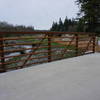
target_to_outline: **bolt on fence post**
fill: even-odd
[[[95,53],[96,41],[96,37],[97,36],[93,35],[93,53]]]
[[[75,41],[75,46],[76,50],[75,51],[75,55],[78,56],[78,47],[79,39],[78,34],[75,34],[76,42]]]
[[[51,62],[51,36],[52,35],[48,34],[48,62]]]
[[[4,64],[5,63],[4,52],[4,46],[3,35],[0,35],[0,55],[1,59],[0,60],[1,64],[0,69],[1,71],[0,72],[6,72],[6,68]]]

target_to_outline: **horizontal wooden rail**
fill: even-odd
[[[4,35],[5,34],[9,35],[7,34],[14,34],[12,35],[16,34],[20,34],[18,35],[23,34],[29,34],[27,35],[33,34],[31,35],[38,34],[54,34],[52,35],[57,34],[72,34],[70,35],[75,34],[81,34],[86,35],[86,34],[86,32],[62,32],[50,31],[35,31],[31,32],[0,32],[0,34]],[[88,32],[87,34],[91,34],[89,35],[93,34],[92,35],[96,33],[93,33]]]
[[[18,55],[14,56],[11,56],[1,57],[0,59],[4,59],[5,57],[5,59],[9,58],[13,58],[14,57],[14,58],[17,57],[21,57],[31,55],[31,54],[34,55],[45,53],[48,53],[48,51],[43,52],[45,51],[41,52],[34,52],[23,54]]]
[[[39,43],[40,42],[32,42],[30,43],[22,43],[10,44],[3,44],[4,47],[14,46],[25,45],[31,45],[32,47],[32,44],[35,48]],[[79,44],[82,45],[86,43],[88,43],[88,41],[79,41]],[[55,44],[56,42],[60,43],[59,42],[61,43],[61,41],[55,41],[54,40]],[[62,41],[63,42],[69,43],[69,41]],[[48,45],[45,45],[45,41],[43,42],[45,47],[46,46]],[[2,46],[1,44],[0,46]],[[93,42],[92,41],[92,43],[93,43]]]
[[[5,44],[3,45],[4,47],[15,46],[28,45],[30,45],[35,47],[40,43],[34,42],[30,43],[22,43],[10,44]]]
[[[60,38],[56,36],[50,37],[45,37],[47,38],[41,37],[27,37],[23,36],[25,37],[10,37],[4,38],[0,38],[0,40],[6,41],[11,40],[19,40],[32,39],[41,39],[54,38],[52,39],[56,38]],[[59,37],[62,38],[72,38],[72,36],[61,36],[63,37]]]

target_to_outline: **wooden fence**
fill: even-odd
[[[36,31],[32,32],[0,32],[0,72],[4,72],[16,69],[18,69],[30,66],[31,64],[32,66],[34,65],[46,62],[49,62],[66,58],[78,56],[95,52],[95,46],[96,38],[95,34],[91,33],[66,32],[55,32],[39,31]]]

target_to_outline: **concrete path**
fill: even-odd
[[[58,61],[46,64],[39,65],[34,67],[22,69],[20,70],[9,72],[2,74],[0,74],[0,100],[100,100],[100,54],[98,53],[94,54],[79,57],[63,60]]]

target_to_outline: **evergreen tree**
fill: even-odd
[[[80,13],[78,14],[83,15],[82,18],[84,18],[85,22],[86,25],[87,23],[88,29],[87,27],[87,31],[91,32],[95,32],[97,28],[100,24],[100,0],[77,0],[77,4],[80,6]]]
[[[59,31],[57,22],[53,22],[52,26],[50,30],[53,31]]]
[[[69,23],[68,22],[68,18],[66,17],[64,21],[64,31],[68,31]]]
[[[63,31],[64,29],[62,19],[60,18],[59,20],[58,31]]]
[[[83,19],[81,19],[83,18],[79,19],[77,26],[77,32],[84,32],[85,30],[85,24]]]
[[[67,16],[64,21],[64,24],[63,22],[61,18],[60,17],[58,24],[57,22],[53,22],[52,26],[50,30],[53,31],[66,31],[67,32],[68,31],[73,32],[71,31],[76,31],[77,27],[76,29],[77,21],[76,23],[75,19],[71,19],[73,20],[67,18]]]

